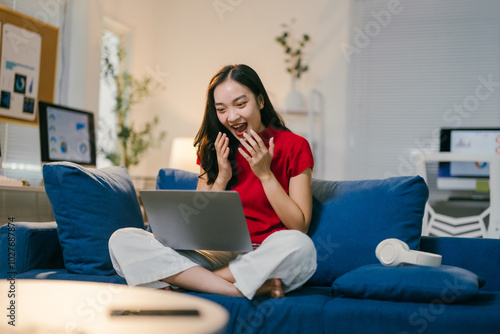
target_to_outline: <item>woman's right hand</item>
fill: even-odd
[[[216,182],[219,182],[224,184],[228,183],[232,176],[232,167],[228,159],[229,154],[230,150],[229,145],[229,139],[225,133],[219,132],[217,137],[215,141],[215,146],[217,157],[218,166],[219,170]]]

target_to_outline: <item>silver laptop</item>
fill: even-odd
[[[165,245],[174,249],[185,250],[214,250],[248,252],[253,250],[241,201],[238,193],[234,191],[206,191],[184,190],[143,190],[140,194],[152,231],[156,238]]]

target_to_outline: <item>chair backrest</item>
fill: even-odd
[[[443,152],[439,153],[432,153],[420,154],[415,158],[417,173],[427,181],[427,176],[426,163],[431,162],[465,161],[474,162],[478,161],[490,163],[489,189],[490,195],[490,205],[478,215],[463,217],[454,217],[443,214],[437,213],[431,203],[427,202],[426,207],[426,212],[423,218],[423,225],[422,234],[425,236],[458,237],[485,238],[500,238],[500,205],[497,204],[500,197],[500,157],[493,154],[463,154]],[[489,225],[485,224],[489,215]]]

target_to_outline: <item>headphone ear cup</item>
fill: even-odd
[[[377,247],[375,252],[376,256],[383,265],[388,266],[396,266],[401,264],[400,260],[403,256],[404,252],[410,250],[407,244],[398,239],[390,238],[392,239],[386,239],[379,243]]]

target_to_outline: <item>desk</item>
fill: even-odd
[[[52,208],[44,187],[40,186],[0,186],[0,225],[3,225],[8,217],[14,217],[16,221],[25,221],[29,222],[40,221],[52,221],[54,220]]]
[[[228,313],[222,306],[205,299],[181,293],[104,283],[48,280],[16,280],[13,286],[8,280],[1,280],[0,285],[0,304],[3,311],[0,324],[0,332],[4,334],[15,333],[43,334],[54,333],[100,334],[157,333],[216,333],[222,330],[228,321]],[[200,315],[138,316],[111,316],[112,310],[196,310]],[[16,326],[9,325],[9,321],[14,321]],[[15,297],[8,297],[11,290]]]

